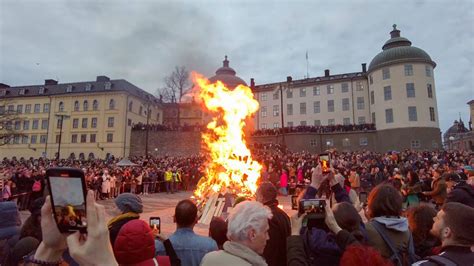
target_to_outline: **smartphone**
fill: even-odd
[[[330,172],[330,157],[328,153],[324,153],[319,155],[319,160],[321,165],[322,171],[325,174]]]
[[[46,171],[47,184],[50,194],[51,203],[54,216],[57,225],[61,233],[70,233],[75,231],[79,231],[85,233],[87,228],[86,205],[86,185],[83,171],[81,169],[71,168],[51,168]]]
[[[367,205],[367,192],[360,192],[359,195],[359,199],[361,203],[365,205],[366,203]]]
[[[296,195],[292,195],[291,198],[292,210],[298,210],[298,196]]]
[[[156,228],[158,231],[159,234],[161,231],[161,221],[160,217],[150,217],[149,220],[149,224],[152,229]]]

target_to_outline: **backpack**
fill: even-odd
[[[34,192],[38,192],[41,191],[41,182],[40,180],[36,180],[33,185],[32,187],[32,191]]]
[[[383,225],[376,221],[372,221],[371,224],[378,233],[380,235],[391,251],[392,254],[389,260],[392,261],[395,266],[402,266],[411,265],[420,259],[415,255],[414,246],[413,238],[411,232],[409,232],[409,237],[408,246],[407,250],[400,250],[396,249],[390,238],[385,233],[386,229]]]
[[[456,266],[457,264],[451,260],[445,257],[437,255],[432,255],[434,256],[429,256],[427,259],[431,262],[437,263],[436,264],[436,265],[447,266]]]

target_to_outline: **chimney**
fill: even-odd
[[[329,77],[330,75],[330,71],[331,70],[327,69],[325,71],[325,77]]]
[[[0,83],[0,88],[9,88],[10,86],[6,84],[2,83]]]
[[[362,72],[365,73],[367,72],[366,67],[366,63],[362,63],[361,66],[362,64]]]
[[[255,83],[254,78],[251,78],[250,81],[250,88],[253,89],[255,88]]]
[[[97,76],[96,81],[99,82],[106,82],[110,81],[110,78],[106,76]]]
[[[287,81],[288,83],[292,82],[292,77],[291,76],[287,76]]]
[[[58,85],[58,81],[57,81],[53,79],[46,79],[44,85]]]

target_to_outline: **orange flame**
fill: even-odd
[[[202,135],[203,141],[209,150],[210,160],[206,165],[205,174],[199,182],[197,188],[194,192],[196,198],[201,199],[208,198],[211,194],[228,192],[237,194],[239,196],[253,196],[257,189],[257,183],[259,179],[262,166],[258,162],[253,160],[250,151],[247,147],[245,142],[243,129],[245,125],[245,119],[257,111],[259,107],[258,102],[254,99],[253,94],[250,88],[246,86],[240,85],[233,90],[228,89],[223,83],[219,81],[211,84],[207,79],[200,75],[193,72],[192,74],[194,83],[199,91],[199,97],[203,102],[206,108],[214,114],[212,120],[206,127],[210,130]]]

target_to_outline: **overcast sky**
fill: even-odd
[[[163,86],[163,78],[171,72],[175,66],[184,66],[210,77],[221,64],[225,54],[229,56],[230,64],[247,83],[253,76],[258,84],[282,81],[290,74],[295,79],[306,76],[305,52],[309,53],[309,73],[311,77],[322,75],[327,67],[334,74],[361,71],[361,63],[369,63],[387,39],[395,22],[402,35],[412,41],[413,45],[424,49],[437,64],[435,77],[441,129],[445,131],[460,114],[467,123],[469,116],[468,101],[474,98],[474,0],[424,1],[420,0],[398,1],[390,0],[352,1],[192,1],[40,1],[0,0],[0,82],[13,86],[42,84],[45,79],[51,78],[66,82],[94,80],[97,75],[106,75],[113,79],[123,78],[152,93]]]

